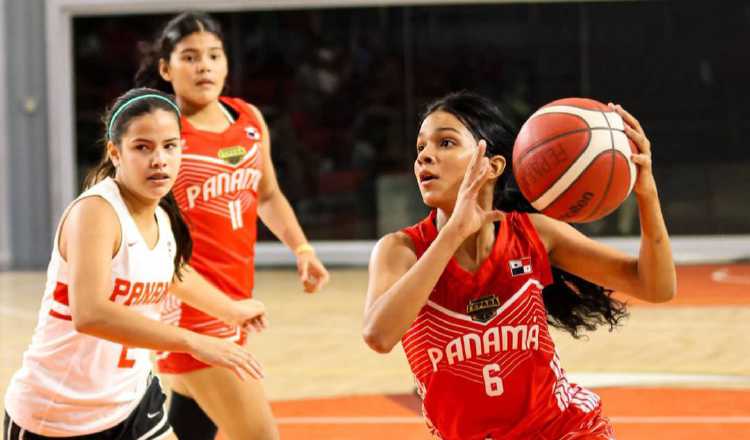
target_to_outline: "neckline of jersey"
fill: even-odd
[[[237,126],[239,121],[241,121],[244,117],[243,113],[229,102],[229,98],[221,96],[218,101],[221,110],[229,122],[229,126],[221,131],[214,131],[198,129],[195,126],[191,124],[187,117],[183,116],[182,117],[183,132],[194,132],[209,136],[222,137]],[[238,117],[235,119],[231,118],[229,112],[226,107],[230,108],[237,113]]]

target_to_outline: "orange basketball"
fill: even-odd
[[[623,120],[616,112],[598,101],[582,98],[567,98],[554,101],[540,108],[523,125],[514,144],[513,157],[513,171],[521,191],[534,208],[546,215],[566,222],[585,223],[600,219],[615,210],[631,192],[636,178],[636,167],[629,157],[637,151],[637,147],[625,134]]]

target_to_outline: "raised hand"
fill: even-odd
[[[485,224],[502,220],[505,216],[500,210],[488,210],[480,205],[478,198],[481,189],[491,178],[489,158],[485,157],[486,145],[485,140],[480,140],[467,168],[459,189],[453,212],[449,221],[460,235],[467,237],[477,231]]]
[[[652,170],[652,166],[651,143],[638,120],[618,104],[609,103],[609,107],[611,108],[621,116],[624,122],[624,130],[629,139],[633,141],[638,148],[639,152],[632,155],[631,159],[638,168],[638,175],[633,190],[637,196],[646,196],[656,194],[656,185]]]

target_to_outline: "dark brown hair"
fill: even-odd
[[[114,103],[105,113],[102,118],[105,134],[103,141],[104,149],[103,156],[98,165],[89,171],[84,181],[84,189],[88,188],[108,177],[114,177],[116,173],[114,165],[110,159],[106,148],[107,142],[111,141],[119,148],[124,133],[133,119],[157,110],[163,110],[173,113],[180,125],[180,114],[173,97],[158,90],[147,88],[136,88],[128,91],[116,99]],[[182,216],[172,191],[159,200],[159,206],[167,212],[175,239],[177,248],[174,260],[174,272],[177,279],[182,279],[182,266],[187,264],[192,254],[192,240],[187,223]]]
[[[436,111],[443,111],[452,114],[469,130],[477,141],[483,139],[487,142],[486,156],[491,157],[497,155],[503,156],[508,164],[505,171],[498,180],[493,201],[495,208],[507,212],[537,212],[522,195],[515,181],[512,170],[512,152],[517,129],[503,114],[499,108],[487,98],[467,91],[461,91],[449,94],[429,104],[422,116],[421,121]],[[608,324],[611,331],[623,318],[628,315],[625,304],[611,297],[613,291],[552,266],[553,283],[544,287],[543,296],[549,324],[566,331],[576,338],[580,337],[580,330],[592,331],[599,325]]]
[[[193,11],[191,12],[184,12],[174,17],[165,24],[159,35],[153,43],[141,42],[139,46],[141,51],[142,59],[134,80],[136,86],[154,88],[169,93],[173,92],[171,84],[163,79],[159,73],[159,60],[169,61],[172,51],[181,40],[191,34],[198,32],[208,32],[214,34],[219,40],[224,41],[222,30],[218,22],[208,14]]]

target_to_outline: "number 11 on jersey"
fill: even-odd
[[[499,376],[501,369],[499,365],[495,363],[484,365],[483,371],[482,369],[486,395],[493,397],[502,395],[504,391],[502,377]]]
[[[240,199],[228,202],[229,213],[232,226],[233,230],[239,229],[243,227],[242,208]]]

